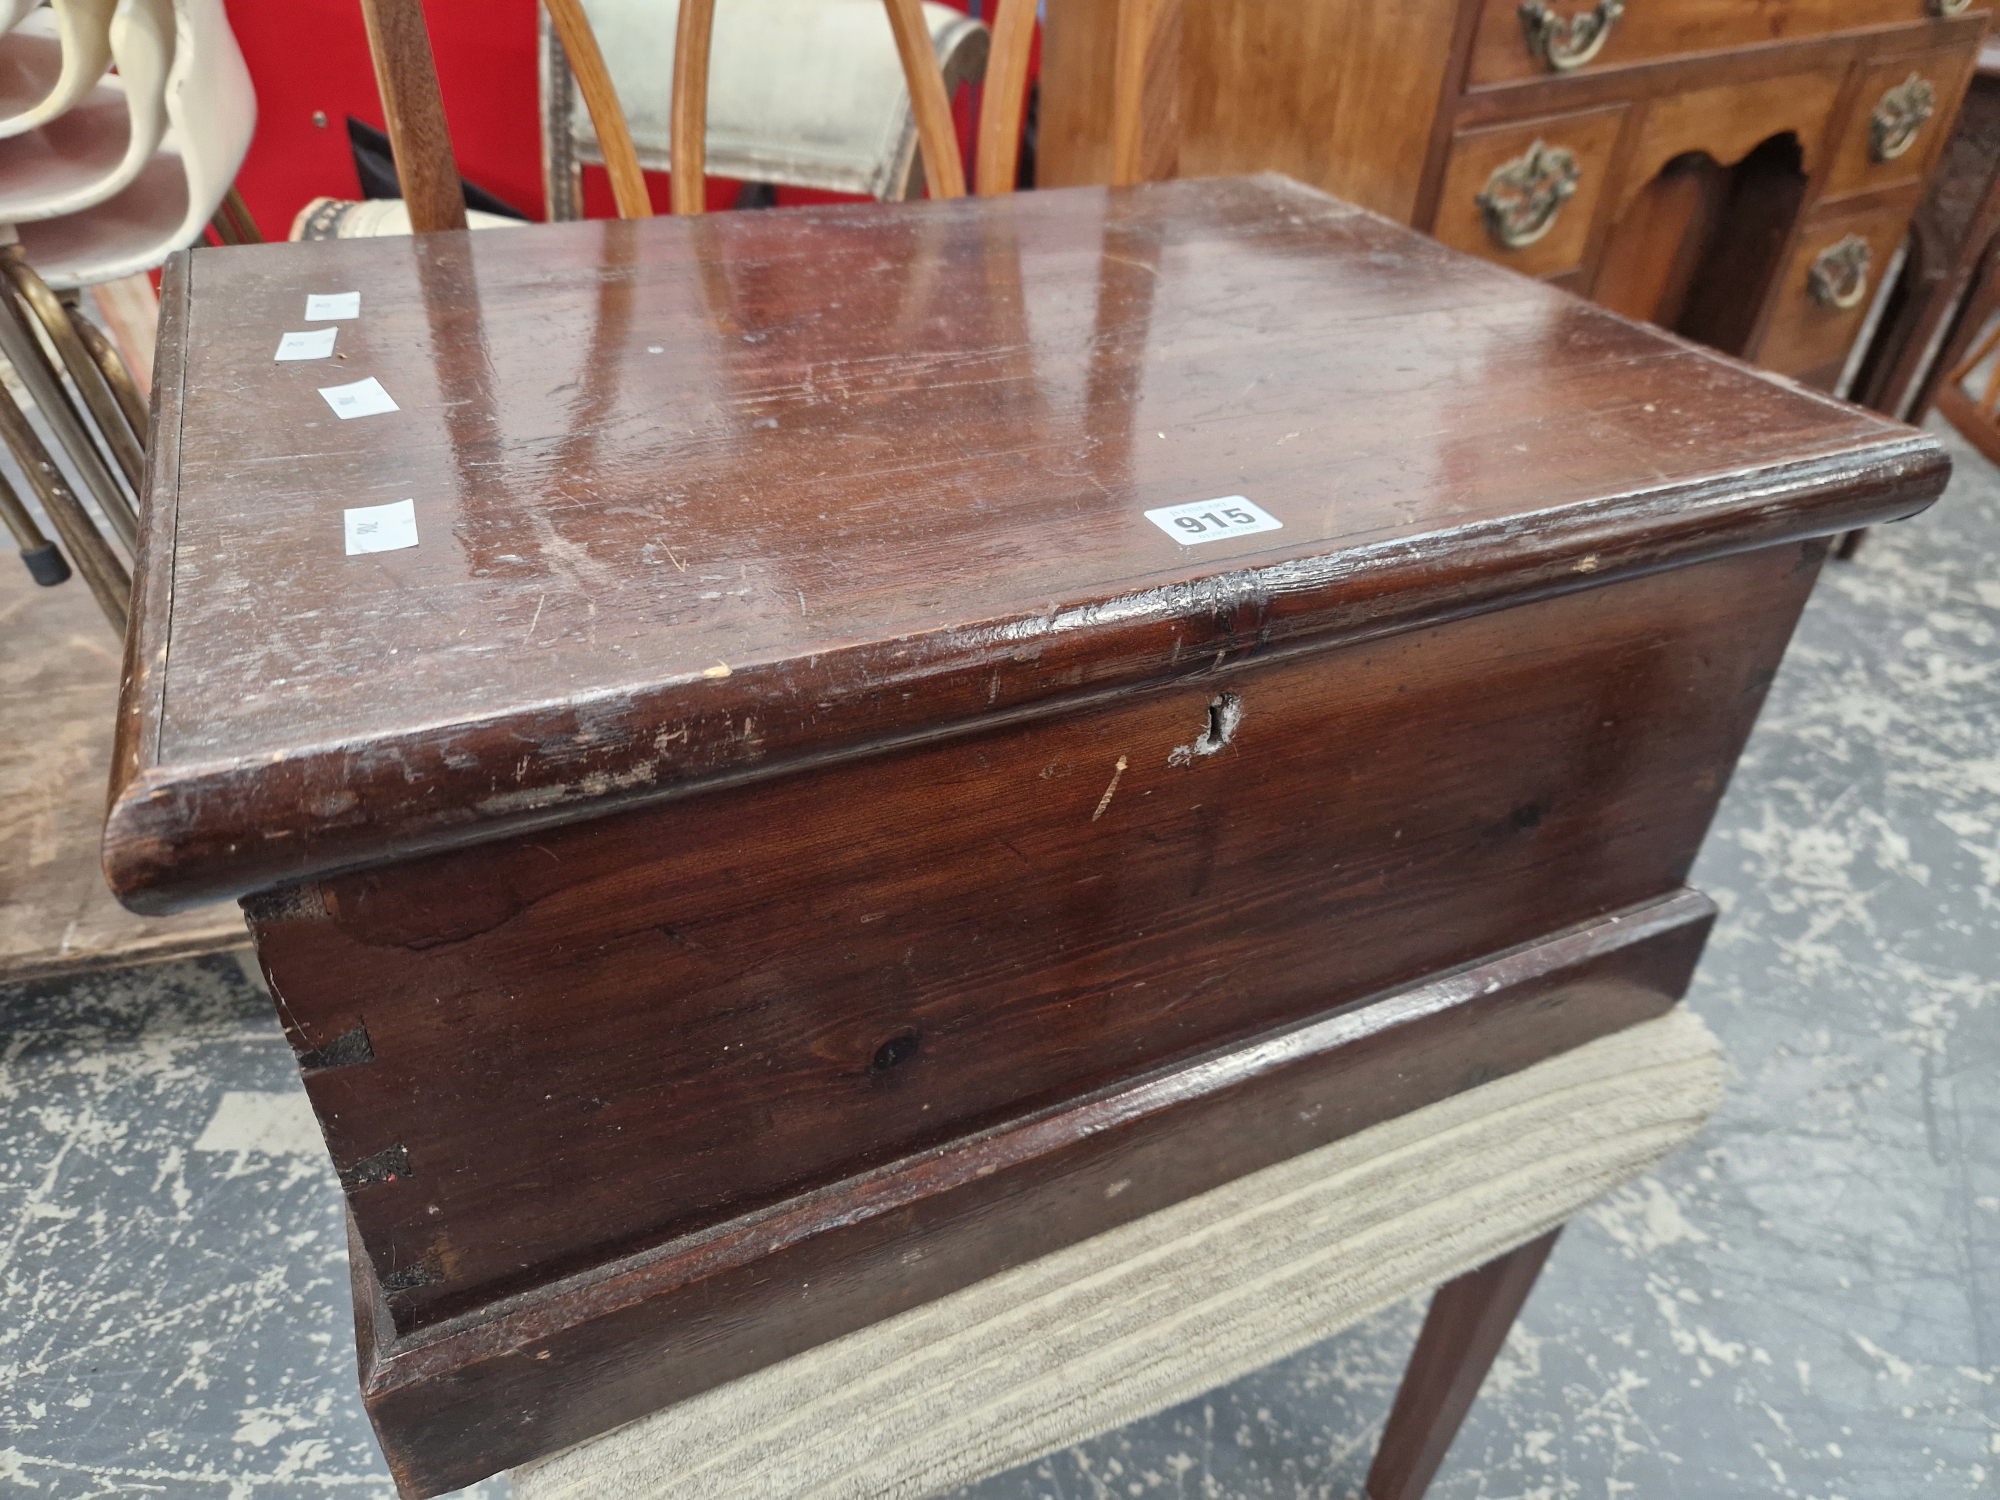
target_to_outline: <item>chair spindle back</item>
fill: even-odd
[[[465,228],[463,196],[420,0],[360,0],[394,155],[414,233]],[[1036,0],[997,0],[989,64],[979,119],[977,189],[982,195],[1012,191],[1018,167],[1020,133],[1035,22]],[[620,217],[646,217],[652,212],[638,154],[581,0],[543,0],[583,97],[607,165]],[[716,0],[682,0],[678,18],[671,98],[671,210],[680,214],[703,213],[709,62]],[[910,96],[930,197],[962,197],[968,188],[945,84],[919,0],[884,0]],[[1178,0],[1137,0],[1144,5],[1178,16]]]

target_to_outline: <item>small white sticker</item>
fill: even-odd
[[[361,294],[357,291],[330,294],[307,294],[305,320],[310,321],[327,321],[353,319],[359,316]]]
[[[277,362],[328,358],[333,352],[339,329],[330,327],[316,330],[289,332],[283,335],[274,356]]]
[[[404,549],[418,545],[413,498],[378,506],[345,509],[345,554],[351,556]]]
[[[400,408],[373,376],[351,384],[319,389],[320,393],[339,418],[348,419],[369,415],[396,411]]]
[[[1239,495],[1148,510],[1144,516],[1182,545],[1192,545],[1281,528],[1282,523],[1243,496]]]

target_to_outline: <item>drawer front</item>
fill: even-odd
[[[1849,117],[1843,128],[1823,199],[1925,180],[1950,132],[1977,53],[1975,48],[1959,45],[1872,62],[1861,67]]]
[[[1270,662],[1100,708],[756,783],[338,880],[254,917],[254,932],[365,1245],[399,1327],[413,1327],[675,1234],[718,1223],[1213,1046],[1310,1015],[1677,888],[1683,881],[1812,580],[1813,543],[1725,558],[1335,650]],[[1548,456],[1498,453],[1443,412],[1435,462],[1475,486],[1482,468],[1554,462],[1586,433],[1551,432]]]
[[[1800,236],[1773,295],[1773,311],[1760,347],[1745,354],[1756,364],[1828,389],[1832,386],[1901,243],[1918,199],[1915,188],[1889,202],[1850,212],[1819,212]]]
[[[1797,39],[1987,9],[1982,0],[1930,0],[1668,0],[1529,0],[1484,0],[1467,79],[1471,87]]]
[[[1458,134],[1454,139],[1432,234],[1446,244],[1536,277],[1558,276],[1577,269],[1584,260],[1626,112],[1623,105]]]

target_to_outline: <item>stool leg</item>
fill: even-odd
[[[1420,1500],[1438,1469],[1560,1231],[1561,1227],[1445,1284],[1436,1291],[1392,1409],[1365,1488],[1371,1500]]]

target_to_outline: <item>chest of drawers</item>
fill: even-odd
[[[1368,0],[1211,0],[1179,15],[1178,174],[1192,176],[1279,169],[1475,253],[1823,388],[1836,388],[1894,261],[1969,77],[1989,15],[1972,0],[1570,0],[1416,0],[1394,5]],[[1109,180],[1115,0],[1065,0],[1048,17],[1038,172],[1044,186]]]

